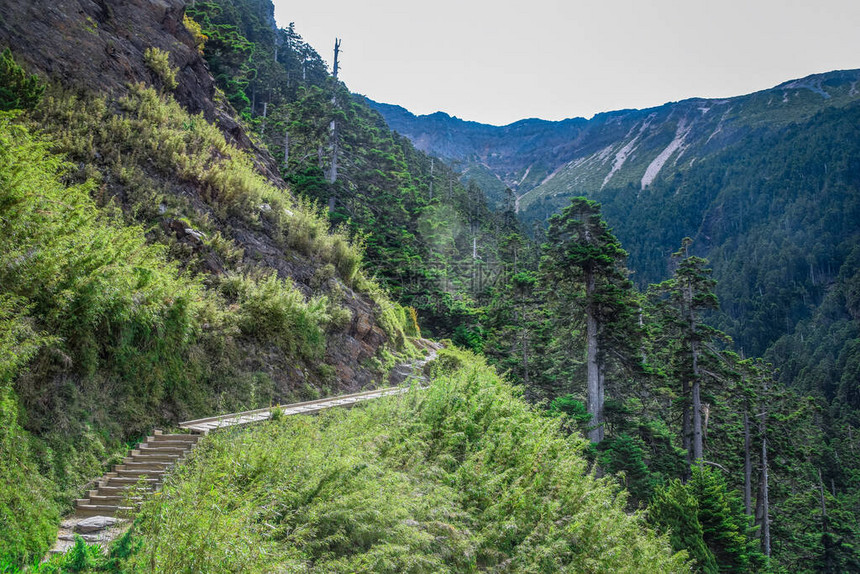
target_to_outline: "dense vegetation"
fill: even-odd
[[[270,404],[273,399],[320,395],[322,388],[298,385],[284,388],[248,356],[259,352],[269,360],[303,365],[325,383],[334,370],[322,360],[329,336],[342,330],[353,314],[340,303],[350,286],[373,294],[390,341],[403,343],[407,318],[361,270],[361,252],[345,235],[332,232],[313,206],[269,185],[252,167],[250,160],[201,117],[192,117],[170,98],[142,85],[132,85],[127,95],[112,103],[106,98],[79,98],[56,88],[45,97],[38,110],[23,116],[5,112],[0,121],[0,215],[2,310],[0,314],[3,454],[0,537],[3,560],[28,561],[41,555],[54,536],[57,518],[87,482],[127,448],[126,443],[151,429],[189,416]],[[308,297],[289,280],[241,258],[241,250],[219,233],[213,220],[221,213],[275,230],[277,241],[319,264],[342,287]],[[133,223],[157,212],[184,214],[181,225],[196,230],[199,247],[191,248],[157,227],[148,232]],[[204,187],[211,215],[190,208],[188,200],[158,191],[159,176]],[[110,185],[121,186],[132,213],[124,213],[106,193]],[[24,123],[34,116],[48,128],[49,136],[33,136]],[[59,148],[93,163],[67,164],[51,150]],[[217,263],[220,274],[201,274],[208,256]],[[261,203],[270,207],[260,215]]]
[[[117,555],[135,549],[119,570],[138,567],[164,572],[324,572],[427,573],[484,571],[533,572],[561,571],[596,572],[686,572],[684,554],[673,555],[666,541],[648,532],[640,515],[625,513],[625,501],[611,480],[594,478],[582,456],[584,439],[559,432],[558,418],[541,416],[476,356],[445,350],[434,364],[433,385],[347,411],[330,411],[318,417],[290,417],[249,430],[212,436],[205,446],[143,510],[129,538],[117,545]],[[218,534],[201,539],[203,530]]]
[[[215,2],[197,2],[188,12],[208,38],[202,50],[227,97],[242,112],[280,165],[281,173],[292,189],[327,206],[332,225],[343,224],[363,238],[367,260],[381,282],[401,304],[415,308],[425,334],[453,337],[460,344],[480,348],[481,305],[491,298],[489,287],[498,281],[507,235],[520,229],[515,218],[491,211],[478,186],[464,187],[448,166],[415,150],[408,140],[390,132],[379,114],[369,108],[364,99],[353,95],[337,79],[327,75],[320,56],[301,39],[293,25],[279,31],[272,27],[270,4],[251,0],[231,0]]]
[[[518,221],[511,191],[493,212],[477,185],[463,186],[442,162],[418,152],[340,82],[291,26],[277,30],[267,0],[221,0],[190,5],[184,22],[229,105],[254,135],[242,151],[219,128],[172,97],[180,76],[168,51],[148,47],[143,55],[150,77],[113,95],[82,93],[30,76],[5,51],[0,62],[0,107],[19,110],[0,117],[0,476],[0,560],[17,565],[38,558],[53,538],[58,517],[90,479],[157,423],[333,392],[341,386],[334,354],[354,318],[368,308],[388,343],[356,367],[380,383],[395,351],[411,352],[406,334],[443,336],[484,355],[502,379],[472,355],[446,351],[431,388],[350,412],[291,420],[213,439],[146,510],[107,560],[82,545],[52,566],[68,571],[272,571],[470,571],[484,569],[519,571],[676,571],[684,568],[681,550],[699,572],[860,570],[857,429],[858,295],[855,200],[845,182],[856,166],[856,148],[834,127],[841,115],[818,114],[806,126],[788,126],[752,160],[733,150],[663,186],[677,198],[668,207],[655,197],[629,210],[635,189],[620,189],[605,206],[577,197],[530,238]],[[645,227],[661,226],[663,252],[624,240],[639,275],[607,222],[628,213],[617,233],[632,238]],[[697,234],[683,205],[720,199],[722,207]],[[763,176],[776,164],[795,174],[793,196]],[[728,276],[729,248],[750,253],[743,275]],[[829,214],[828,233],[806,223],[820,206]],[[821,197],[815,206],[803,198],[812,189]],[[822,171],[816,149],[830,150]],[[643,518],[666,539],[647,533]]]
[[[514,275],[490,316],[497,319],[486,352],[526,385],[527,394],[549,400],[550,411],[567,413],[569,427],[588,434],[595,445],[590,455],[604,471],[616,473],[628,489],[634,506],[644,503],[654,524],[671,531],[674,547],[687,549],[702,571],[790,570],[839,572],[858,568],[857,529],[856,445],[852,439],[857,412],[849,406],[857,380],[850,377],[827,384],[831,396],[820,396],[814,384],[841,367],[853,368],[851,343],[821,356],[816,370],[800,370],[806,353],[827,336],[850,336],[857,324],[847,317],[855,272],[845,273],[831,299],[831,317],[821,317],[821,327],[807,326],[818,337],[806,342],[786,337],[777,347],[791,376],[808,384],[804,392],[792,388],[786,374],[760,359],[745,359],[733,352],[731,339],[706,321],[718,307],[717,284],[706,260],[694,254],[694,242],[687,238],[672,258],[672,277],[639,293],[625,268],[626,255],[602,220],[598,203],[579,197],[551,220],[539,269]],[[828,409],[826,399],[836,399]]]

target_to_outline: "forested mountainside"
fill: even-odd
[[[169,425],[190,417],[259,406],[383,383],[397,352],[411,352],[403,330],[416,335],[417,325],[403,308],[391,301],[363,263],[364,251],[347,230],[332,231],[327,217],[308,200],[287,190],[274,160],[225,100],[200,53],[199,29],[184,17],[184,2],[72,3],[4,2],[0,4],[2,103],[2,272],[2,488],[0,543],[3,556],[15,561],[39,558],[55,536],[59,516],[89,483],[155,425]]]
[[[33,571],[372,571],[376,572],[563,571],[849,571],[858,567],[857,425],[853,379],[845,375],[857,360],[850,344],[834,355],[821,354],[822,342],[856,338],[856,275],[849,255],[818,308],[772,348],[786,367],[739,355],[714,321],[720,286],[702,254],[708,238],[671,237],[647,292],[627,267],[627,253],[607,223],[613,206],[577,197],[550,221],[540,244],[523,231],[513,199],[497,210],[478,185],[392,131],[364,98],[351,94],[292,25],[278,29],[269,0],[20,3],[3,0],[0,8],[0,91],[0,240],[0,559],[7,570],[38,560],[55,534],[59,517],[90,481],[155,424],[383,384],[392,365],[415,351],[411,337],[428,334],[485,356],[448,350],[428,367],[429,387],[344,414],[272,422],[257,429],[212,438],[142,511],[131,530],[103,557],[84,546]]]
[[[465,181],[475,181],[497,205],[512,202],[524,222],[543,221],[569,203],[571,197],[583,195],[601,202],[606,218],[630,254],[629,263],[641,288],[666,276],[668,256],[683,237],[694,237],[696,254],[712,259],[720,298],[726,303],[714,322],[727,331],[748,354],[762,355],[777,338],[793,332],[797,322],[810,317],[858,241],[858,119],[860,112],[860,69],[811,76],[746,96],[717,100],[693,99],[644,110],[626,110],[555,122],[524,120],[501,128],[468,122],[439,113],[418,118],[400,107],[368,102],[383,114],[390,126],[422,148],[458,167]]]
[[[590,119],[574,118],[558,121],[527,119],[504,126],[485,125],[450,116],[442,112],[419,117],[399,106],[367,100],[371,107],[380,111],[392,129],[410,138],[419,149],[458,164],[465,179],[476,179],[499,205],[505,200],[504,190],[509,187],[520,199],[520,209],[528,219],[543,218],[566,203],[563,198],[634,185],[643,189],[660,179],[671,180],[676,173],[754,133],[762,135],[779,130],[789,124],[803,122],[827,108],[843,108],[860,100],[860,69],[820,74],[786,82],[770,89],[743,96],[720,99],[695,98],[642,110],[633,109],[599,113]],[[555,202],[553,206],[539,206],[546,201]]]

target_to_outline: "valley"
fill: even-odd
[[[208,572],[847,572],[860,569],[860,434],[860,70],[833,71],[734,98],[688,100],[553,122],[533,118],[493,127],[437,113],[424,116],[353,93],[294,23],[276,22],[271,0],[0,2],[0,451],[0,572]],[[131,519],[101,547],[71,531],[74,512],[115,512],[128,501]],[[146,474],[160,489],[125,500],[127,484]],[[41,561],[59,536],[66,552]]]

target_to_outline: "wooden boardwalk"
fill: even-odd
[[[261,422],[270,419],[275,411],[280,411],[281,416],[315,413],[332,407],[348,407],[360,402],[403,393],[408,390],[408,385],[391,387],[309,401],[277,406],[186,421],[179,423],[179,428],[204,435],[216,429]],[[422,371],[425,365],[436,357],[440,345],[431,341],[423,341],[429,353],[423,358],[397,365],[391,372],[392,380],[401,385],[413,380],[423,383],[427,381]]]
[[[283,416],[316,413],[333,407],[350,407],[361,402],[408,392],[410,382],[427,383],[422,368],[435,358],[439,345],[430,341],[422,341],[429,352],[426,357],[398,365],[393,369],[389,382],[401,385],[391,387],[314,400],[180,422],[178,427],[188,433],[163,434],[159,429],[137,446],[123,462],[93,483],[96,487],[88,492],[89,497],[77,500],[75,511],[61,522],[57,541],[48,555],[64,552],[74,545],[76,535],[82,536],[86,542],[100,544],[104,548],[124,531],[129,518],[145,496],[161,487],[164,477],[175,465],[182,463],[202,437],[214,430],[260,422],[270,419],[276,410]]]
[[[341,406],[351,406],[359,402],[407,392],[408,387],[395,387],[385,389],[368,391],[316,400],[271,407],[181,422],[178,428],[205,435],[214,430],[227,427],[249,424],[269,420],[274,412],[279,411],[281,416],[315,413],[329,408]]]

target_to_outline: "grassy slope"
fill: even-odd
[[[275,388],[270,378],[247,364],[248,349],[264,348],[285,362],[334,371],[321,360],[329,340],[345,330],[352,315],[332,293],[303,294],[290,279],[276,277],[271,268],[243,263],[237,245],[219,234],[209,218],[185,219],[196,214],[184,196],[157,192],[141,165],[206,190],[208,213],[272,230],[273,240],[295,259],[329,269],[343,287],[371,293],[379,309],[377,320],[393,340],[403,340],[398,310],[360,268],[363,251],[342,233],[328,233],[329,224],[315,208],[268,184],[253,168],[247,155],[228,144],[218,130],[201,117],[188,114],[173,100],[139,84],[117,102],[95,97],[85,101],[62,91],[49,94],[39,111],[47,134],[32,136],[21,124],[32,118],[0,115],[0,245],[0,339],[0,479],[7,485],[33,484],[26,489],[0,488],[0,562],[22,563],[41,556],[53,539],[58,511],[68,508],[81,489],[138,436],[157,424],[168,424],[187,416],[270,404]],[[96,201],[110,181],[120,181],[136,208],[158,212],[159,204],[187,225],[211,231],[196,252],[184,256],[175,240],[152,244],[144,229],[129,222],[111,201],[100,207]],[[211,253],[226,267],[223,274],[203,279],[197,253]],[[100,158],[103,165],[64,164],[55,149]],[[69,186],[66,181],[86,179],[86,184]]]
[[[646,530],[639,516],[624,513],[624,498],[610,482],[589,476],[581,438],[562,436],[557,419],[542,417],[518,396],[518,392],[479,359],[459,352],[444,351],[435,365],[436,376],[431,388],[377,401],[357,409],[330,411],[318,417],[291,417],[248,430],[212,435],[160,496],[148,503],[134,531],[143,546],[128,563],[161,571],[252,572],[464,572],[485,570],[527,572],[684,572],[684,556],[671,554],[667,542]]]

